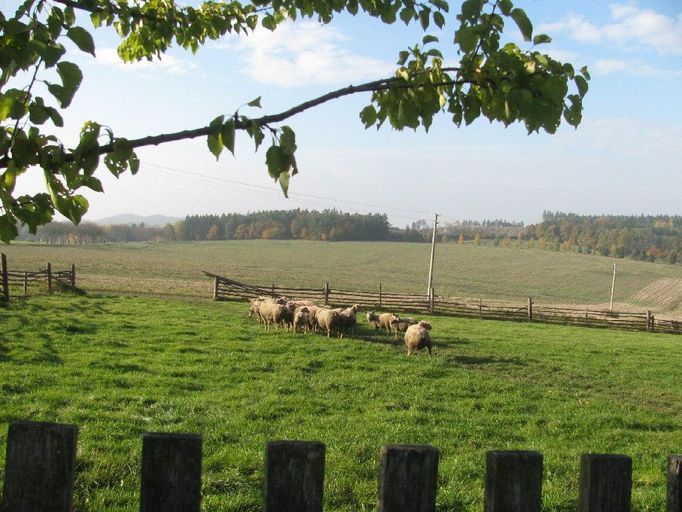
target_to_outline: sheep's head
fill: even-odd
[[[368,321],[368,322],[377,321],[379,317],[376,315],[375,311],[371,311],[366,313],[366,317]]]
[[[429,322],[425,321],[420,321],[418,324],[419,326],[424,328],[428,330],[432,330],[432,326]]]

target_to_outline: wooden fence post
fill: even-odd
[[[322,512],[323,508],[324,466],[325,462],[325,445],[320,442],[288,441],[272,441],[267,444],[265,470],[265,512]]]
[[[324,291],[324,305],[326,306],[328,305],[330,289],[329,287],[329,283],[327,282],[325,282]]]
[[[201,477],[202,443],[201,436],[192,434],[174,434],[150,433],[143,435],[140,512],[199,512],[201,497]]]
[[[382,446],[379,481],[378,512],[435,512],[439,452],[437,448],[425,445],[417,446],[395,445]]]
[[[379,307],[381,310],[382,306],[382,285],[383,284],[379,283]]]
[[[1,262],[2,284],[2,298],[5,302],[9,302],[9,293],[8,272],[8,268],[6,255],[3,252],[0,256]]]
[[[646,310],[646,331],[650,331],[651,329],[651,312],[650,310]]]
[[[434,289],[432,288],[430,288],[429,295],[429,311],[432,315],[434,312],[434,294],[435,296]]]
[[[480,320],[482,317],[482,299],[480,298],[479,297],[478,308],[479,313],[478,314]]]
[[[218,296],[219,280],[217,276],[215,278],[214,286],[213,299],[214,301],[218,300]]]
[[[529,296],[528,299],[528,307],[527,305],[528,313],[528,321],[531,322],[532,322],[533,318],[533,302],[532,297]]]
[[[74,425],[69,425],[23,421],[17,421],[10,424],[8,433],[2,510],[8,511],[45,512],[71,512],[74,481],[78,427]]]
[[[630,512],[632,479],[632,461],[630,457],[622,455],[584,454],[581,459],[580,483],[578,512]]]
[[[25,271],[23,277],[23,295],[26,296],[28,295],[28,272]]]
[[[52,270],[51,263],[47,261],[47,279],[48,293],[52,293]]]
[[[75,263],[72,263],[71,268],[71,287],[74,288],[76,287],[76,270]]]
[[[491,451],[486,453],[486,472],[485,489],[484,512],[540,512],[542,497],[541,493],[543,466],[543,456],[540,452],[528,451]]]
[[[668,473],[667,496],[667,512],[682,512],[682,455],[670,455],[668,458]]]

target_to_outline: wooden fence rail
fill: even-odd
[[[285,296],[301,300],[310,300],[320,304],[335,306],[346,306],[352,304],[360,304],[363,308],[391,310],[398,312],[406,312],[500,320],[527,321],[542,323],[615,328],[629,330],[682,334],[682,319],[657,319],[650,311],[640,312],[620,312],[591,308],[566,307],[537,304],[530,296],[525,303],[516,305],[503,302],[479,298],[441,297],[432,292],[429,296],[386,292],[381,286],[375,291],[354,291],[333,289],[326,282],[324,288],[316,289],[252,285],[245,284],[228,278],[204,271],[205,275],[214,279],[214,300],[247,300],[259,296]]]
[[[75,477],[78,427],[64,424],[18,421],[10,424],[8,433],[1,512],[71,512]],[[199,512],[201,497],[202,437],[194,434],[143,434],[140,491],[140,512]],[[266,512],[322,512],[326,448],[323,443],[303,441],[271,441],[266,446],[265,465],[264,508]],[[437,499],[439,450],[432,446],[390,445],[381,447],[377,504],[378,512],[435,512]],[[489,451],[485,461],[484,512],[540,512],[542,505],[543,454],[533,451]],[[632,459],[623,455],[585,454],[581,458],[578,500],[578,512],[630,512],[632,480]],[[667,470],[667,512],[682,512],[682,456],[669,455]]]
[[[13,289],[20,287],[23,291],[24,296],[28,296],[28,286],[42,283],[46,283],[48,292],[51,292],[55,283],[58,283],[76,288],[76,271],[75,264],[71,265],[70,269],[64,270],[53,270],[50,262],[46,263],[46,268],[35,271],[21,270],[9,270],[7,259],[5,254],[0,255],[1,263],[2,295],[0,297],[0,301],[10,301],[10,294]]]

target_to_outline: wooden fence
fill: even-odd
[[[1,512],[71,512],[75,477],[78,427],[74,425],[17,421],[9,425],[5,466],[3,497],[0,506]],[[194,434],[149,433],[142,436],[140,511],[145,512],[199,512],[201,497],[202,437]],[[321,512],[323,508],[323,488],[325,465],[325,445],[319,442],[297,441],[271,441],[266,445],[265,466],[264,507],[265,512]],[[439,449],[425,445],[388,445],[381,448],[377,506],[378,512],[432,512],[436,510]],[[484,512],[540,512],[542,505],[543,454],[533,451],[491,451],[486,454]],[[578,512],[630,512],[633,460],[623,455],[586,454],[581,457]],[[669,455],[667,469],[667,512],[682,512],[682,455]]]
[[[375,292],[342,290],[332,289],[327,282],[322,289],[295,288],[244,284],[231,279],[204,271],[205,275],[214,279],[213,300],[248,300],[257,296],[284,296],[302,300],[310,300],[318,304],[337,306],[346,306],[352,304],[359,304],[364,308],[399,312],[406,312],[500,320],[525,321],[543,323],[576,325],[592,327],[604,327],[631,330],[682,334],[682,319],[657,319],[650,311],[638,312],[610,311],[598,308],[542,305],[537,303],[529,296],[524,304],[511,304],[507,302],[476,298],[441,297],[436,295],[432,289],[428,296],[391,293],[384,291],[381,286]]]
[[[22,289],[25,297],[28,293],[28,289],[29,285],[35,285],[42,282],[46,283],[48,292],[51,292],[55,283],[76,287],[76,273],[75,264],[72,264],[70,269],[64,270],[53,270],[50,262],[46,263],[46,268],[35,271],[17,270],[9,270],[7,259],[5,254],[0,254],[1,264],[2,293],[0,296],[0,300],[9,301],[11,291],[17,287]]]

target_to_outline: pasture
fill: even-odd
[[[210,298],[213,283],[200,273],[205,270],[251,284],[322,288],[326,281],[333,288],[370,291],[378,289],[380,282],[385,292],[426,294],[430,244],[363,242],[334,243],[299,241],[230,241],[226,242],[187,242],[148,244],[140,243],[81,246],[50,246],[18,243],[3,247],[13,268],[36,269],[49,261],[59,269],[76,262],[79,286],[90,291]],[[539,304],[575,304],[608,306],[614,261],[618,267],[614,309],[652,310],[656,314],[666,314],[682,317],[682,265],[657,264],[535,249],[449,244],[438,244],[433,286],[438,295],[509,300],[523,305],[530,295]]]
[[[109,295],[83,296],[60,294],[14,301],[0,312],[0,458],[3,462],[7,424],[16,419],[55,421],[80,425],[75,511],[137,511],[142,432],[199,432],[204,438],[203,511],[261,511],[264,445],[270,439],[322,440],[327,446],[325,511],[373,511],[376,501],[376,478],[380,445],[392,443],[431,444],[441,449],[438,511],[481,511],[483,493],[484,453],[494,449],[532,449],[544,453],[543,501],[545,511],[564,512],[576,510],[580,453],[625,453],[633,458],[633,511],[659,511],[665,508],[665,465],[667,454],[682,452],[682,345],[678,336],[439,317],[427,318],[433,322],[434,357],[406,357],[403,344],[394,344],[388,335],[371,331],[363,320],[356,336],[341,340],[312,334],[268,333],[246,314],[247,304]],[[120,248],[98,247],[91,250],[116,253]],[[159,254],[162,248],[137,248]]]

